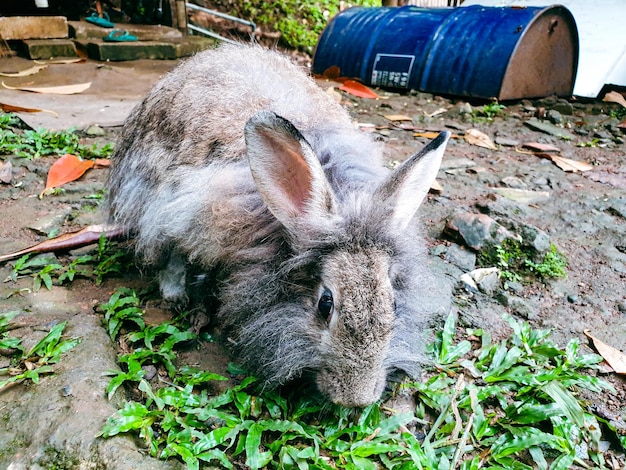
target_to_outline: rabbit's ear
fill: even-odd
[[[376,201],[380,201],[383,208],[389,212],[388,216],[393,228],[399,230],[404,230],[408,225],[423,201],[437,175],[447,142],[451,132],[443,131],[419,152],[409,158],[398,167],[390,175],[377,189],[374,196]]]
[[[257,186],[266,204],[275,217],[288,228],[294,228],[294,222],[303,221],[315,222],[335,212],[335,200],[333,192],[327,180],[320,163],[312,148],[298,130],[287,120],[269,111],[260,111],[253,115],[248,121],[245,127],[245,137],[250,168]]]

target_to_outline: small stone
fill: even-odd
[[[558,112],[563,115],[567,115],[569,116],[573,114],[574,107],[571,103],[564,99],[560,99],[552,106],[552,110],[554,110]]]
[[[474,269],[476,261],[476,254],[458,245],[453,243],[448,248],[446,252],[445,259],[449,262],[455,265],[461,269],[465,271],[470,271]]]
[[[551,109],[547,111],[546,116],[548,120],[554,124],[562,124],[563,122],[563,118],[560,112],[557,111],[553,109]]]
[[[499,269],[495,267],[488,268],[482,268],[476,269],[468,273],[478,287],[480,291],[486,294],[491,294],[498,288],[500,284]]]
[[[464,102],[459,105],[459,114],[472,114],[473,110],[471,104],[467,103],[468,102]]]
[[[520,178],[514,176],[510,176],[502,179],[502,183],[506,186],[512,188],[523,189],[527,188],[527,184],[523,182]]]
[[[504,239],[515,239],[519,241],[520,237],[510,232],[490,217],[484,214],[480,214],[462,213],[452,217],[447,223],[444,232],[455,237],[460,237],[466,245],[478,251],[487,245],[496,245],[501,244]]]
[[[577,303],[579,298],[577,294],[568,294],[566,297],[567,301],[573,304]]]
[[[145,372],[144,379],[148,381],[155,377],[157,373],[157,368],[153,365],[146,365],[142,366],[142,370]]]
[[[505,137],[500,136],[496,136],[494,140],[496,144],[509,147],[516,147],[520,145],[520,141],[513,139]]]
[[[549,122],[541,121],[535,118],[531,118],[523,124],[534,130],[540,131],[553,136],[566,139],[571,139],[574,137],[572,133]]]
[[[626,314],[626,301],[620,301],[618,302],[617,303],[617,308],[620,313],[625,314]]]
[[[105,136],[106,132],[101,127],[96,125],[92,125],[85,130],[85,134],[86,134],[93,137],[101,136]]]
[[[538,312],[534,309],[530,303],[523,299],[515,296],[511,296],[509,304],[510,308],[518,315],[525,319],[530,320],[536,320],[538,317]]]
[[[516,229],[517,233],[522,236],[522,240],[525,245],[529,246],[538,253],[547,253],[551,248],[551,241],[548,234],[535,226],[528,224],[521,224]]]

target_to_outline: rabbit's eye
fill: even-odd
[[[333,311],[334,305],[333,296],[331,291],[327,288],[325,288],[322,294],[318,303],[318,309],[320,313],[324,320],[329,321]]]

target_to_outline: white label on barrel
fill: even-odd
[[[410,76],[416,56],[409,55],[387,54],[377,54],[373,66],[371,84],[384,87],[397,88],[408,88]]]

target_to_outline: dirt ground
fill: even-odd
[[[431,251],[431,266],[456,286],[452,300],[460,325],[487,328],[496,339],[509,333],[501,315],[508,313],[537,327],[554,329],[553,340],[562,347],[573,337],[586,344],[585,329],[617,349],[626,349],[626,138],[609,112],[618,106],[596,101],[558,100],[554,98],[510,103],[492,122],[476,116],[475,108],[483,103],[437,97],[421,93],[398,94],[381,91],[382,99],[369,100],[338,94],[363,128],[377,134],[390,161],[400,161],[423,146],[429,140],[414,133],[450,129],[456,136],[450,141],[438,179],[442,191],[431,193],[421,212]],[[83,280],[64,287],[32,291],[32,278],[0,283],[1,312],[20,310],[13,333],[33,345],[55,322],[68,321],[68,335],[82,337],[81,344],[58,364],[56,375],[44,378],[39,385],[23,383],[0,393],[0,468],[45,468],[50,461],[65,469],[89,461],[87,468],[157,468],[155,463],[124,438],[103,441],[93,437],[122,400],[117,396],[111,403],[103,397],[107,379],[102,373],[116,367],[115,350],[92,307],[107,300],[117,286],[142,285],[138,275],[132,274],[97,285]],[[142,61],[107,65],[89,61],[78,64],[52,65],[36,76],[3,79],[8,84],[51,85],[92,82],[88,91],[71,96],[47,95],[0,89],[0,102],[49,110],[59,113],[23,113],[19,116],[32,128],[75,129],[84,130],[95,124],[105,131],[101,136],[84,136],[84,143],[113,142],[125,115],[158,77],[177,63]],[[458,277],[476,267],[473,250],[443,234],[447,220],[458,214],[485,214],[511,230],[524,226],[536,227],[568,258],[567,278],[541,284],[519,285],[486,293],[465,289]],[[12,183],[0,185],[0,255],[40,242],[56,229],[68,232],[101,221],[101,215],[88,196],[103,188],[107,170],[90,170],[83,178],[66,186],[64,194],[37,199],[54,158],[27,160],[8,155],[0,157],[13,163]],[[626,383],[624,378],[608,372],[605,376],[618,391],[590,397],[597,412],[617,421],[626,419]],[[561,156],[594,165],[588,172],[565,172],[549,159],[532,154],[522,145],[531,141],[559,147]],[[567,140],[528,127],[527,122],[538,116],[560,119],[572,137]],[[495,150],[470,144],[461,137],[471,127],[480,130],[497,143]],[[189,359],[222,373],[227,361],[213,350]],[[14,72],[34,65],[22,58],[0,60],[0,72]],[[5,280],[12,271],[11,263],[0,264],[0,279]],[[388,115],[406,115],[411,121],[391,121]],[[177,464],[160,462],[158,468],[173,468]],[[519,190],[503,197],[502,189]],[[321,80],[324,88],[339,85]],[[153,319],[165,314],[156,308]]]

